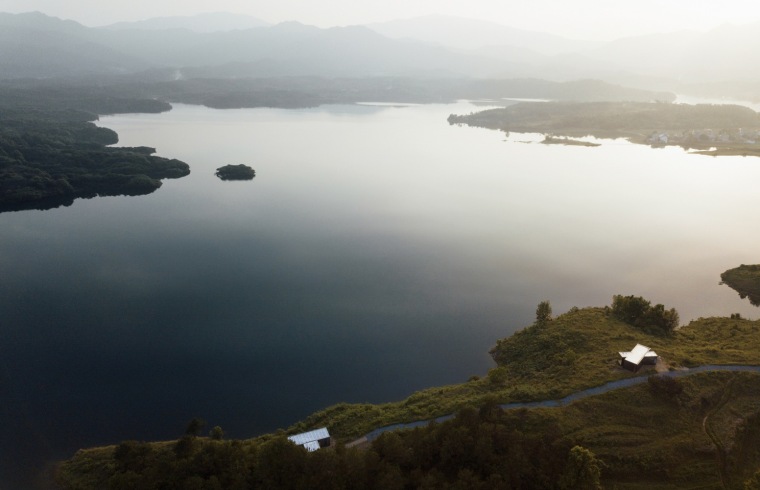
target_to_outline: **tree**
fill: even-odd
[[[551,320],[552,320],[552,309],[549,301],[546,300],[539,303],[536,310],[536,322],[539,324],[543,324]]]
[[[601,463],[591,451],[581,446],[574,446],[569,453],[565,469],[560,480],[560,488],[571,490],[597,490],[601,489],[600,481],[601,471]]]
[[[186,435],[194,436],[198,436],[203,428],[206,424],[205,420],[198,417],[194,417],[188,424],[185,431]]]
[[[307,460],[307,451],[301,446],[295,444],[283,436],[279,436],[261,445],[256,457],[257,461],[255,477],[257,488],[269,488],[288,489],[303,488],[301,483],[306,476],[305,471]]]
[[[214,440],[222,440],[224,436],[224,432],[222,428],[220,426],[216,426],[211,429],[211,430],[209,434],[210,438]]]
[[[611,310],[612,316],[624,322],[634,326],[648,333],[666,335],[672,333],[674,329],[678,327],[680,319],[677,311],[673,308],[667,311],[662,303],[651,307],[651,302],[641,297],[614,295]]]
[[[614,295],[612,305],[612,315],[618,319],[628,324],[635,325],[643,318],[651,306],[651,303],[642,297]]]

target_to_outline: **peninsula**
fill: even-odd
[[[697,153],[716,156],[727,155],[760,156],[760,114],[746,107],[733,105],[688,104],[632,102],[525,102],[502,108],[492,109],[465,115],[449,115],[449,124],[463,124],[511,132],[547,134],[550,143],[557,142],[558,137],[574,137],[593,136],[599,138],[624,138],[634,143],[650,145],[654,147],[679,146]]]
[[[760,306],[760,265],[743,265],[726,271],[721,274],[722,283],[727,285],[739,293],[740,297],[743,299],[748,297],[752,305],[756,306]]]
[[[0,93],[0,212],[28,209],[47,209],[70,204],[77,198],[118,195],[141,195],[153,192],[162,185],[161,179],[179,178],[189,174],[190,170],[187,164],[178,160],[154,156],[155,149],[146,147],[111,147],[118,142],[118,135],[112,130],[96,126],[93,122],[98,119],[98,113],[121,112],[159,112],[171,109],[170,105],[157,101],[118,99],[111,97],[67,97],[66,93],[35,91],[7,90]]]
[[[531,482],[530,488],[685,488],[693,486],[739,488],[746,482],[760,481],[760,409],[756,402],[760,390],[760,322],[739,318],[702,318],[680,328],[677,312],[639,297],[616,295],[608,307],[574,308],[554,318],[548,301],[538,305],[535,323],[496,344],[491,353],[497,365],[484,377],[474,376],[465,383],[422,390],[401,401],[383,404],[339,404],[317,413],[281,432],[244,440],[223,441],[221,428],[215,427],[208,438],[186,433],[174,441],[151,443],[128,441],[112,446],[82,450],[58,467],[57,480],[64,489],[132,488],[163,485],[190,488],[436,488],[527,488],[519,482]],[[632,372],[620,367],[620,353],[639,343],[647,345],[659,355],[657,364]],[[326,426],[333,438],[331,446],[311,453],[287,440],[287,435],[304,432]],[[506,409],[501,404],[559,399],[614,381],[627,386],[559,404],[538,404]],[[417,421],[402,428],[370,437],[380,427]],[[440,416],[438,424],[426,422]]]

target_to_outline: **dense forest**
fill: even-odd
[[[342,445],[310,453],[280,435],[254,441],[224,441],[187,435],[173,443],[158,445],[128,441],[110,449],[115,464],[94,475],[89,485],[76,477],[76,471],[85,460],[80,458],[64,466],[59,474],[59,481],[66,489],[110,488],[115,490],[141,488],[214,489],[379,489],[388,490],[409,488],[432,489],[594,489],[598,488],[602,465],[589,450],[572,446],[552,417],[526,411],[507,413],[493,405],[462,410],[453,420],[410,431],[385,434],[364,448],[347,448]]]
[[[6,89],[0,88],[0,212],[32,208],[43,209],[71,204],[75,198],[86,198],[102,195],[140,195],[152,192],[161,186],[161,179],[182,177],[189,174],[189,166],[184,162],[154,156],[155,150],[147,147],[126,148],[108,147],[118,142],[118,134],[108,129],[95,126],[92,121],[97,120],[97,114],[125,112],[157,112],[171,108],[168,104],[150,100],[129,99],[89,94],[85,92],[46,89],[36,90]]]

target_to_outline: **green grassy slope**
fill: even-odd
[[[492,352],[499,364],[484,377],[461,384],[422,390],[401,401],[377,405],[363,404],[339,404],[316,413],[286,430],[287,434],[326,425],[334,436],[347,442],[378,427],[395,423],[428,419],[470,407],[509,402],[554,399],[613,380],[652,374],[651,367],[634,374],[617,367],[618,353],[641,343],[655,349],[670,370],[705,364],[739,364],[760,365],[760,322],[743,319],[709,318],[696,320],[666,336],[649,335],[610,316],[608,308],[574,309],[550,321],[533,325],[497,343]],[[562,440],[591,449],[604,463],[603,482],[611,488],[703,488],[738,488],[760,465],[760,374],[719,372],[694,375],[671,382],[648,383],[584,399],[562,408],[529,410],[544,422],[522,430],[541,430],[558,426]],[[81,451],[61,467],[61,481],[69,488],[98,488],[84,482],[92,480],[101,482],[118,467],[113,458],[115,446]],[[259,446],[278,437],[270,434],[253,440],[233,442],[245,453],[254,454]],[[176,442],[150,445],[170,459]]]

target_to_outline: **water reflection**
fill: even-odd
[[[38,467],[41,459],[65,456],[82,446],[132,439],[161,439],[179,436],[190,418],[200,416],[236,438],[286,426],[313,411],[339,401],[378,402],[399,399],[422,387],[463,381],[490,368],[487,352],[494,341],[531,322],[537,302],[549,298],[557,314],[574,306],[609,304],[613,294],[636,294],[677,309],[683,319],[736,312],[756,318],[756,310],[718,282],[720,272],[741,263],[754,263],[759,232],[753,227],[760,159],[694,157],[675,147],[658,150],[617,141],[593,148],[519,144],[489,130],[448,126],[446,116],[476,109],[464,104],[403,107],[346,106],[294,111],[266,109],[222,111],[184,105],[163,115],[131,115],[103,118],[101,123],[118,131],[124,146],[147,145],[190,164],[193,172],[147,196],[78,200],[71,207],[0,215],[0,271],[2,391],[5,420],[19,420],[0,440],[3,453],[16,455],[0,463],[1,480],[11,481],[15,468]],[[230,162],[255,167],[258,176],[251,182],[220,182],[213,170]]]

